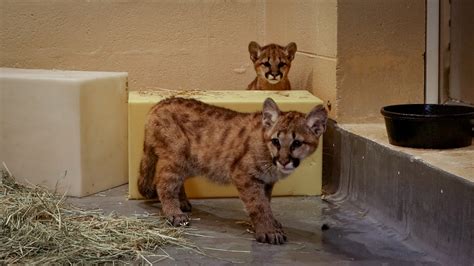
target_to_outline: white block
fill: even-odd
[[[127,183],[128,179],[127,144],[127,73],[38,70],[0,68],[0,162],[4,161],[12,173],[20,180],[25,179],[30,182],[54,189],[58,182],[58,192],[66,191],[69,196],[84,196]]]

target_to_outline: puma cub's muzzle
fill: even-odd
[[[269,73],[266,73],[265,76],[267,81],[272,84],[276,84],[281,81],[282,77],[282,74],[280,73],[273,74]]]
[[[287,175],[291,174],[299,165],[300,160],[296,158],[290,158],[290,160],[286,162],[279,160],[275,157],[274,158],[274,163],[279,171],[284,174]]]

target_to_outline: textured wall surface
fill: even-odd
[[[245,89],[255,76],[247,50],[248,42],[255,40],[262,44],[274,42],[284,45],[292,41],[297,43],[298,51],[289,75],[293,89],[304,89],[312,92],[330,106],[330,117],[342,122],[355,121],[371,121],[381,119],[379,108],[387,104],[423,101],[424,87],[425,1],[397,0],[336,0],[245,0],[223,1],[216,0],[188,1],[93,1],[22,1],[0,0],[0,66],[7,67],[129,72],[130,91],[146,88],[227,90]]]
[[[451,38],[451,67],[449,91],[449,97],[455,100],[474,105],[474,53],[472,48],[474,41],[474,2],[469,0],[455,0],[451,2],[451,30],[450,34]]]
[[[44,0],[40,1],[16,1],[0,0],[0,36],[0,66],[7,67],[102,71],[123,71],[129,73],[129,82],[131,91],[147,87],[160,87],[170,89],[244,89],[253,79],[255,74],[248,55],[247,46],[250,40],[263,41],[263,0],[221,1],[217,0],[201,1],[176,1],[172,0],[152,1],[63,1]]]
[[[267,42],[276,42],[284,45],[291,41],[297,42],[298,50],[290,75],[290,80],[294,89],[305,89],[312,92],[326,102],[331,104],[335,101],[336,95],[336,67],[337,45],[337,1],[331,0],[301,0],[297,1],[267,0],[266,9],[265,30],[266,34],[265,38]],[[335,110],[331,109],[331,116],[335,117]]]
[[[382,119],[379,111],[382,106],[391,104],[404,103],[422,103],[424,99],[424,60],[423,55],[425,51],[425,1],[397,0],[380,1],[376,0],[338,0],[337,47],[337,97],[338,121],[347,122],[373,121]]]

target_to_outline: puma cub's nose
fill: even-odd
[[[283,168],[288,169],[293,168],[292,163],[289,159],[285,159],[287,160],[279,160],[278,162]]]

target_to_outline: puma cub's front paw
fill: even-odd
[[[273,220],[273,224],[276,228],[281,229],[282,229],[282,225],[278,220],[274,219]]]
[[[188,215],[183,213],[184,214],[178,214],[170,216],[167,217],[167,219],[172,225],[176,227],[183,226],[187,226],[190,224]]]
[[[281,228],[271,227],[270,228],[266,228],[256,229],[255,233],[255,237],[258,242],[273,244],[284,244],[287,240],[286,234],[284,232]]]

